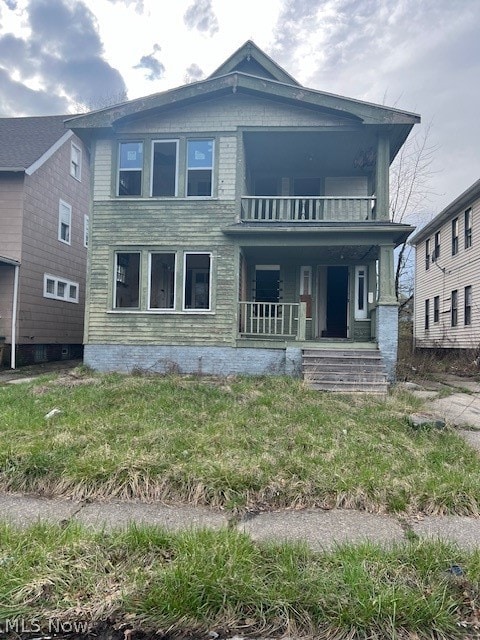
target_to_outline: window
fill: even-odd
[[[472,300],[472,286],[466,286],[464,290],[464,325],[471,325]]]
[[[367,268],[364,266],[355,266],[355,319],[358,320],[367,319]]]
[[[152,169],[151,192],[151,196],[170,197],[177,196],[177,168],[178,146],[178,141],[164,140],[166,141],[154,141],[152,147]]]
[[[185,253],[184,280],[184,310],[210,310],[211,306],[211,287],[210,283],[211,277],[211,254],[207,253]]]
[[[88,248],[89,240],[89,216],[85,214],[84,217],[84,247]]]
[[[433,319],[434,323],[438,323],[439,322],[440,308],[440,297],[435,295],[434,300],[434,315]]]
[[[453,290],[451,293],[451,326],[453,327],[457,326],[458,322],[458,290]]]
[[[176,255],[173,253],[151,253],[149,257],[149,309],[175,309],[175,285]]]
[[[79,147],[72,143],[71,148],[70,174],[77,180],[81,181],[81,163],[82,153]]]
[[[44,297],[58,300],[62,300],[67,302],[78,303],[79,299],[79,284],[66,279],[48,274],[44,274],[44,289],[43,293]]]
[[[452,222],[452,256],[457,254],[458,252],[458,218],[455,218]]]
[[[426,299],[425,302],[425,330],[428,330],[429,328],[430,319],[429,312],[430,308],[429,301],[430,303],[429,299]]]
[[[300,295],[311,295],[311,290],[312,270],[311,266],[302,266],[300,276]]]
[[[435,233],[434,244],[434,252],[432,256],[432,261],[437,260],[440,256],[440,231],[439,231]]]
[[[428,270],[430,265],[430,239],[427,239],[425,243],[425,269]]]
[[[58,238],[60,241],[70,245],[71,243],[71,227],[72,207],[68,204],[62,200],[60,200],[59,205],[59,215]]]
[[[466,249],[472,246],[472,209],[468,208],[464,214],[464,248]]]
[[[114,308],[139,308],[140,276],[140,252],[119,252],[115,254],[115,276],[114,299]]]
[[[118,196],[140,196],[142,192],[143,156],[143,142],[126,142],[119,145],[119,163]]]
[[[212,139],[198,140],[187,140],[187,196],[211,196],[213,184],[213,168],[214,142]]]

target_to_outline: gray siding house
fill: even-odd
[[[0,267],[0,362],[11,366],[81,356],[82,350],[90,192],[90,179],[88,153],[82,141],[70,131],[65,130],[65,116],[47,116],[43,117],[0,118]]]
[[[389,379],[394,379],[397,330],[397,303],[394,292],[393,251],[412,232],[412,227],[389,221],[389,166],[420,116],[303,87],[249,40],[205,80],[74,118],[67,123],[91,149],[93,160],[93,206],[85,336],[85,363],[99,370],[147,370],[229,374],[300,373],[308,368],[308,358],[326,354],[333,362],[347,356],[382,358]],[[337,388],[343,377],[338,371],[325,379],[325,388]],[[310,374],[323,369],[312,359]],[[344,371],[352,365],[343,361]]]
[[[409,242],[415,246],[414,333],[414,345],[419,348],[464,349],[479,351],[480,343],[480,244],[477,231],[480,227],[480,180],[477,180],[415,235]]]

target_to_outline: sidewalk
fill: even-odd
[[[413,533],[420,538],[436,538],[456,543],[463,549],[469,550],[480,548],[480,518],[453,516],[418,516],[407,518],[348,510],[289,510],[251,514],[239,520],[225,512],[212,510],[204,507],[170,506],[157,503],[122,502],[117,501],[80,503],[68,500],[42,498],[17,494],[0,494],[0,511],[2,519],[22,528],[40,521],[61,524],[77,522],[97,530],[112,530],[126,527],[131,523],[159,526],[174,531],[190,528],[213,528],[233,527],[250,535],[253,540],[304,541],[314,550],[328,549],[343,542],[359,543],[367,541],[385,546],[406,541]]]

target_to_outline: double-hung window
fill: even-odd
[[[440,256],[440,241],[441,237],[440,235],[440,231],[439,231],[435,233],[434,242],[434,252],[432,256],[432,261],[437,260]]]
[[[59,212],[58,235],[58,239],[62,242],[66,244],[71,244],[71,229],[72,209],[71,205],[61,200],[59,202]]]
[[[175,287],[176,257],[175,253],[159,252],[149,254],[149,310],[171,310],[175,309]]]
[[[143,142],[123,142],[119,144],[119,162],[118,185],[118,196],[140,196],[142,192],[143,158]]]
[[[429,299],[425,299],[425,322],[424,326],[425,330],[429,330],[430,318],[430,303]]]
[[[472,286],[471,285],[464,287],[464,325],[471,325],[472,303]]]
[[[76,145],[72,143],[71,148],[71,153],[70,172],[71,176],[81,182],[81,163],[82,153],[80,148]]]
[[[427,239],[425,243],[425,269],[428,270],[430,265],[430,239]]]
[[[163,140],[161,141],[154,141],[152,145],[152,168],[151,191],[151,196],[156,197],[173,197],[177,195],[178,156],[178,140]]]
[[[457,326],[458,322],[458,290],[453,290],[451,293],[451,326],[453,327]]]
[[[464,213],[464,248],[466,249],[472,246],[472,210],[470,206]]]
[[[117,252],[115,255],[115,272],[114,295],[114,308],[138,309],[140,302],[140,252]]]
[[[434,308],[433,312],[434,314],[433,319],[434,323],[438,323],[439,322],[440,312],[440,297],[435,295],[434,300]]]
[[[187,143],[187,196],[212,196],[213,190],[214,139],[189,139]]]
[[[452,220],[452,256],[457,254],[459,249],[458,236],[458,217]]]
[[[184,310],[199,310],[206,311],[211,309],[211,253],[195,253],[185,253],[184,266]]]

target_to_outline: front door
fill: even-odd
[[[318,278],[318,302],[317,306],[318,312],[318,329],[317,333],[318,337],[331,338],[347,338],[349,333],[348,322],[348,301],[349,279],[349,269],[345,266],[326,266],[324,267],[319,267]]]

